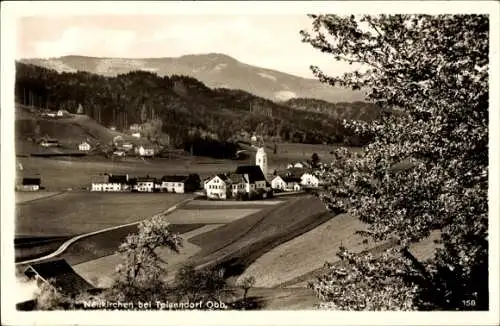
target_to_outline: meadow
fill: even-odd
[[[206,160],[198,160],[194,158],[158,159],[148,161],[137,159],[120,159],[114,160],[97,157],[75,158],[50,158],[28,157],[18,157],[17,161],[23,165],[23,171],[17,172],[22,176],[30,177],[35,176],[40,176],[42,185],[48,191],[61,191],[69,189],[86,189],[90,187],[91,183],[91,177],[105,173],[116,174],[128,174],[131,176],[143,177],[147,175],[158,178],[170,174],[181,174],[198,173],[201,177],[223,172],[230,172],[236,169],[238,162],[234,161],[211,161],[206,164]]]
[[[16,237],[39,236],[49,237],[54,236],[72,236],[95,231],[109,227],[135,222],[164,211],[179,202],[193,196],[188,194],[169,194],[161,193],[151,194],[129,193],[116,193],[66,192],[48,199],[34,201],[16,205],[15,233]]]

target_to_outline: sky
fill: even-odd
[[[304,15],[295,14],[275,15],[196,15],[134,15],[46,16],[20,17],[17,22],[17,35],[16,58],[38,58],[57,57],[65,55],[80,55],[104,57],[144,58],[153,57],[175,57],[188,54],[223,53],[245,63],[305,77],[313,77],[308,66],[312,64],[320,66],[325,72],[338,74],[352,69],[349,65],[335,61],[330,55],[324,54],[305,43],[301,42],[300,29],[312,30],[311,19]]]

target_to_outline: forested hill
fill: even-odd
[[[221,88],[211,89],[192,77],[174,75],[160,77],[154,73],[143,71],[135,71],[113,77],[108,77],[86,72],[59,73],[54,70],[17,62],[16,67],[16,98],[19,103],[54,109],[62,109],[75,113],[81,104],[85,113],[105,126],[114,126],[119,130],[126,130],[131,124],[156,119],[163,121],[163,131],[170,135],[176,146],[181,146],[192,129],[215,134],[221,140],[229,140],[244,131],[251,133],[255,131],[262,135],[269,137],[279,136],[283,141],[296,141],[312,143],[348,141],[357,141],[350,138],[350,133],[341,126],[339,119],[324,113],[312,113],[293,109],[286,105],[276,103],[240,90],[233,90]]]
[[[284,105],[294,109],[311,112],[324,113],[335,119],[359,120],[370,121],[379,118],[380,114],[380,109],[378,109],[371,103],[359,101],[353,102],[343,102],[333,103],[317,99],[303,98],[294,98],[281,103]]]

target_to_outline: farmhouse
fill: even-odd
[[[46,112],[41,115],[45,117],[49,117],[53,118],[56,117],[57,113],[58,112],[48,111],[50,112]]]
[[[45,147],[57,147],[59,146],[59,142],[58,140],[53,138],[48,138],[50,139],[42,139],[40,143],[40,146]]]
[[[271,185],[273,189],[275,189],[285,191],[300,191],[301,189],[301,179],[298,177],[291,175],[288,175],[284,176],[277,176],[271,181]]]
[[[90,149],[90,144],[88,142],[84,141],[85,142],[80,143],[78,147],[80,151],[89,151]]]
[[[63,294],[72,296],[85,291],[95,290],[95,287],[89,283],[73,270],[73,268],[63,259],[56,260],[48,261],[29,265],[25,270],[24,273],[30,280],[36,280],[38,287],[43,283],[48,284],[56,290]]]
[[[128,151],[132,149],[133,149],[133,144],[129,143],[123,143],[121,146],[122,149],[126,151]]]
[[[186,192],[185,191],[185,181],[186,183],[188,177],[186,176],[182,176],[175,175],[171,176],[166,176],[162,177],[161,190],[165,192],[182,193]]]
[[[227,176],[223,174],[218,174],[205,183],[204,187],[208,198],[217,199],[227,199],[227,189],[229,184],[229,180]]]
[[[141,138],[141,136],[140,132],[134,132],[130,135],[133,137],[137,138]]]
[[[141,125],[137,124],[131,124],[129,128],[132,133],[137,133],[141,131],[142,131],[142,129]]]
[[[136,178],[134,181],[133,190],[140,192],[154,192],[159,187],[155,187],[155,184],[157,184],[157,180],[155,178],[147,177],[139,177],[141,178]]]
[[[36,191],[40,190],[41,180],[40,178],[22,178],[21,184],[18,186],[18,190],[23,191]]]
[[[141,145],[137,149],[137,153],[142,157],[153,157],[155,153],[155,152],[154,148]]]
[[[170,176],[166,176],[162,177],[161,182],[161,190],[167,192],[183,193],[188,192],[192,192],[200,188],[200,179],[199,175],[195,174],[191,174],[187,176],[176,176],[178,175]]]
[[[301,177],[301,184],[303,187],[312,188],[318,188],[319,186],[320,181],[319,178],[311,173],[304,173]]]
[[[57,117],[63,117],[64,115],[64,111],[60,110],[58,110],[56,114]]]
[[[115,192],[125,191],[129,189],[129,179],[128,175],[100,175],[98,176],[93,176],[92,178],[91,191]]]
[[[113,156],[124,157],[126,153],[124,151],[120,150],[117,150],[113,152]]]

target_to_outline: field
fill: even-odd
[[[46,199],[56,195],[60,193],[56,192],[42,191],[39,191],[35,192],[16,192],[15,195],[16,204],[24,203],[28,202],[45,198]]]
[[[191,239],[192,243],[200,246],[203,249],[189,260],[196,265],[201,266],[220,265],[225,267],[228,276],[236,276],[243,272],[253,261],[269,250],[304,233],[329,220],[333,216],[317,198],[310,196],[291,197],[283,204],[263,209],[259,212],[241,219],[236,222],[230,223],[213,231],[202,234]]]
[[[192,196],[188,194],[163,194],[112,193],[66,192],[46,200],[40,200],[16,205],[16,216],[15,231],[16,237],[39,236],[49,237],[54,236],[72,236],[137,221],[161,212],[181,201]]]
[[[74,265],[93,260],[106,256],[114,254],[118,249],[121,243],[123,243],[128,235],[133,233],[137,233],[138,229],[137,225],[131,225],[111,231],[94,235],[80,240],[71,245],[60,257],[66,259],[70,264]],[[171,224],[170,229],[173,233],[177,233],[181,234],[205,226],[202,224]]]
[[[112,283],[115,273],[115,268],[121,261],[121,257],[115,253],[116,249],[111,244],[111,242],[107,241],[108,235],[103,235],[102,247],[107,248],[107,255],[83,261],[81,252],[74,250],[70,250],[62,256],[74,264],[74,269],[81,275],[87,279],[97,282],[99,286],[107,286]],[[167,279],[172,279],[175,275],[176,270],[191,256],[198,252],[201,248],[187,241],[192,237],[200,233],[206,232],[220,227],[223,224],[211,224],[203,226],[202,224],[191,224],[187,225],[172,225],[172,232],[180,233],[184,241],[179,253],[174,253],[167,249],[157,249],[157,252],[161,259],[168,263],[163,265],[167,273]],[[83,244],[77,244],[81,248],[88,246],[94,246],[91,239]],[[89,258],[92,256],[92,252],[87,249],[89,248],[84,248],[83,256]],[[117,235],[109,235],[113,238]],[[103,253],[102,249],[99,250]]]

